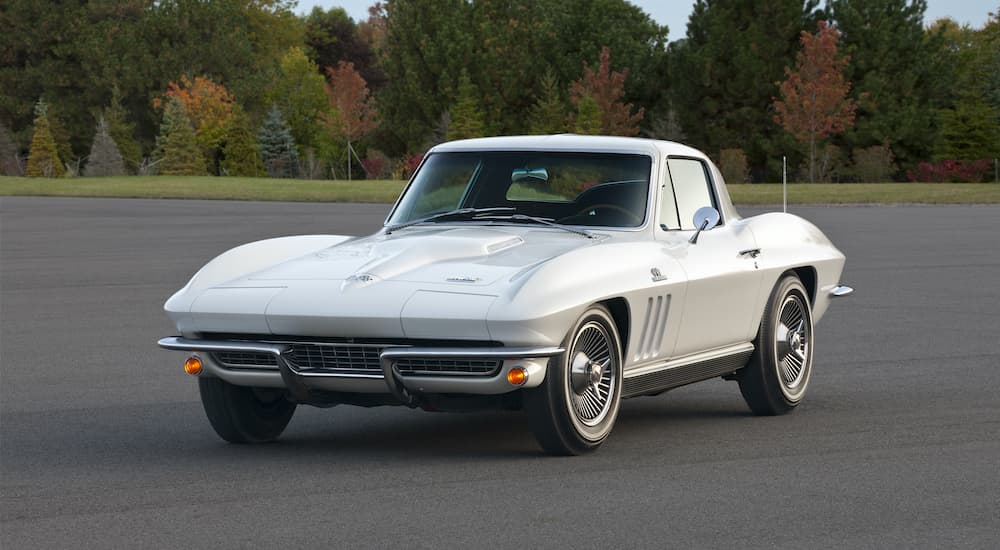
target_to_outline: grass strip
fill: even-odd
[[[10,177],[0,177],[0,196],[38,196],[197,199],[318,202],[392,203],[398,196],[406,182],[378,180],[340,181],[226,177],[133,176],[127,177],[54,179]]]
[[[153,176],[136,177],[53,179],[9,177],[0,177],[0,196],[46,196],[245,200],[276,201],[392,203],[406,184],[401,181],[375,180],[338,181],[254,178]],[[878,183],[874,184],[789,184],[788,189],[788,204],[1000,204],[1000,184],[908,183]],[[782,189],[780,184],[736,184],[728,186],[733,202],[745,205],[782,204]]]

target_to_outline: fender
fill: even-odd
[[[179,326],[189,324],[185,322],[194,300],[202,290],[225,283],[234,279],[284,262],[298,257],[343,243],[356,237],[340,235],[306,235],[282,237],[262,240],[242,245],[231,249],[214,258],[193,275],[187,284],[168,299],[164,306],[164,310]]]

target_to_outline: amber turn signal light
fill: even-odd
[[[508,371],[507,375],[507,379],[510,384],[515,386],[519,386],[524,384],[527,380],[528,376],[526,369],[522,367],[515,367]]]
[[[195,356],[191,356],[185,361],[184,365],[184,369],[187,374],[195,376],[199,374],[202,370],[202,362],[199,358]]]

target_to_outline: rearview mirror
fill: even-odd
[[[548,179],[548,171],[544,168],[529,169],[525,168],[513,169],[511,176],[511,183],[545,183]]]
[[[692,244],[696,244],[699,236],[702,231],[711,229],[718,225],[720,221],[720,213],[714,208],[710,206],[706,206],[698,209],[693,216],[693,224],[696,229],[696,233],[692,237],[689,242]]]

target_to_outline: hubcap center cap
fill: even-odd
[[[603,368],[598,364],[594,362],[589,362],[590,374],[590,384],[596,385],[600,382],[603,372]]]

